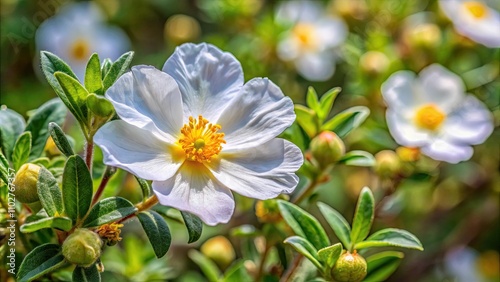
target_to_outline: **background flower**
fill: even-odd
[[[417,78],[411,71],[401,71],[394,74],[382,85],[382,94],[388,107],[386,116],[388,125],[392,135],[399,144],[412,147],[421,147],[423,153],[434,159],[454,163],[470,159],[473,153],[471,145],[482,144],[491,133],[493,129],[493,124],[491,114],[484,105],[474,96],[465,94],[465,87],[460,78],[439,65],[435,64],[423,69]]]
[[[291,193],[299,181],[294,173],[302,166],[303,158],[300,149],[292,143],[275,137],[292,124],[295,118],[292,101],[273,83],[265,78],[255,78],[243,85],[243,74],[240,64],[231,54],[223,52],[214,46],[205,44],[184,44],[176,49],[175,53],[166,62],[162,72],[152,67],[143,66],[133,67],[132,71],[122,76],[106,93],[106,97],[111,100],[121,119],[104,125],[95,136],[95,141],[104,152],[104,162],[108,165],[119,167],[147,180],[153,180],[152,186],[161,204],[193,213],[210,225],[229,222],[234,209],[234,202],[231,190],[248,197],[260,199],[274,198],[281,193]]]
[[[323,81],[328,79],[334,74],[336,57],[333,49],[343,43],[347,36],[347,28],[343,21],[325,13],[321,4],[316,1],[287,1],[281,3],[277,10],[276,17],[277,21],[290,26],[290,29],[282,35],[282,38],[277,47],[278,56],[285,61],[292,61],[300,74],[307,79],[313,81]]]
[[[83,3],[72,4],[62,7],[59,13],[53,17],[44,21],[37,30],[36,37],[37,50],[45,50],[54,53],[65,61],[70,65],[81,82],[84,79],[86,64],[92,53],[96,52],[103,59],[108,58],[114,61],[122,54],[129,50],[130,44],[128,37],[122,30],[116,27],[107,25],[104,21],[104,16],[97,6],[90,2],[81,2]]]

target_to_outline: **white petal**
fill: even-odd
[[[56,18],[61,21],[61,24],[65,25],[84,26],[88,27],[93,25],[97,23],[103,22],[104,16],[102,12],[96,4],[91,2],[81,2],[79,3],[75,3],[63,6],[58,13],[54,18]]]
[[[233,214],[234,208],[234,200],[230,190],[225,187],[215,180],[208,169],[202,164],[190,161],[186,161],[180,169],[178,173],[171,178],[165,181],[154,181],[152,187],[159,200],[162,205],[174,207],[180,210],[189,212],[197,216],[204,222],[209,225],[215,225],[219,223],[227,223]]]
[[[311,81],[325,81],[332,77],[335,71],[335,60],[333,54],[329,50],[325,50],[327,51],[316,53],[306,53],[299,57],[295,62],[296,68],[300,75],[307,79]]]
[[[221,111],[232,98],[238,93],[244,82],[243,73],[241,66],[237,59],[230,53],[224,52],[212,45],[203,43],[198,45],[188,43],[177,47],[174,53],[165,63],[163,70],[175,79],[179,87],[184,105],[184,120],[186,123],[190,115],[196,118],[201,115],[211,122],[217,120]]]
[[[298,177],[294,174],[301,166],[303,162],[303,155],[299,148],[289,141],[277,138],[270,141],[257,147],[231,154],[221,154],[221,159],[207,164],[218,181],[219,181],[230,189],[244,196],[259,199],[267,199],[274,198],[282,193],[291,193],[295,188],[298,182]]]
[[[316,29],[318,33],[318,37],[320,37],[325,49],[338,46],[346,40],[348,33],[347,25],[340,19],[336,18],[326,17],[319,20],[315,23]]]
[[[427,103],[433,103],[446,112],[452,111],[465,97],[465,86],[462,80],[456,75],[440,65],[434,64],[422,70],[419,74],[423,89],[421,94],[422,98],[421,99]]]
[[[413,109],[421,104],[416,99],[418,88],[415,84],[418,83],[415,78],[416,77],[414,73],[410,71],[398,71],[390,76],[381,86],[381,92],[386,103],[389,109],[396,111],[402,115],[408,117],[413,114]]]
[[[279,42],[277,48],[277,54],[280,59],[284,61],[290,61],[295,59],[299,56],[301,51],[298,43],[296,39],[295,41],[293,37],[291,34],[287,34],[284,38],[284,39]]]
[[[108,123],[99,129],[94,138],[95,143],[102,149],[104,156],[104,163],[111,166],[118,167],[147,180],[165,180],[171,177],[178,169],[184,160],[178,159],[173,146],[158,138],[147,130],[142,129],[129,124],[124,121],[116,120]]]
[[[431,138],[430,133],[426,131],[419,128],[415,126],[411,120],[404,117],[400,115],[391,109],[387,109],[386,116],[386,120],[391,134],[394,138],[397,143],[404,146],[417,147],[427,144],[431,142]]]
[[[465,161],[471,158],[473,153],[472,147],[465,145],[457,145],[441,139],[439,139],[428,145],[421,148],[422,153],[436,160],[443,161],[451,163],[457,163],[461,161]]]
[[[487,109],[485,105],[472,95],[468,95],[462,105],[458,108],[450,115],[448,117],[442,127],[442,133],[446,139],[454,142],[460,144],[474,145],[483,143],[493,131],[493,120],[491,112]]]
[[[132,67],[132,71],[121,76],[113,86],[108,89],[106,96],[113,104],[117,113],[121,119],[135,126],[149,130],[156,134],[160,134],[170,142],[175,143],[178,135],[183,124],[183,117],[181,95],[175,81],[168,75],[150,66],[138,66]]]
[[[279,87],[266,78],[254,78],[245,84],[241,91],[238,95],[227,107],[221,115],[217,123],[222,126],[221,132],[225,133],[226,144],[222,145],[225,152],[244,149],[257,146],[266,142],[277,136],[293,123],[295,116],[292,100],[284,95]]]
[[[90,52],[97,52],[101,60],[108,58],[114,61],[120,57],[124,53],[130,50],[130,41],[125,32],[119,28],[111,26],[107,26],[101,25],[94,31],[92,40],[98,44],[95,44],[95,49]]]
[[[297,1],[291,0],[293,1],[281,1],[276,13],[276,21],[284,23],[305,22],[313,22],[317,20],[323,13],[322,6],[318,2],[314,1],[307,1],[301,0]]]

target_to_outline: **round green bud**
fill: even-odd
[[[67,261],[82,267],[88,267],[95,263],[101,254],[101,249],[103,244],[101,239],[96,233],[91,231],[87,229],[76,229],[75,232],[68,236],[63,243],[62,248],[62,252]]]
[[[337,261],[331,272],[332,276],[336,281],[341,282],[357,282],[362,281],[365,277],[367,273],[367,264],[364,258],[355,252],[351,253],[347,251],[342,254]]]
[[[375,170],[378,175],[384,177],[391,177],[395,175],[400,172],[401,168],[401,162],[399,157],[396,152],[389,150],[385,150],[378,152],[375,156],[376,161]]]
[[[233,262],[235,258],[235,252],[233,246],[227,238],[223,236],[217,236],[208,240],[202,245],[200,249],[203,254],[211,259],[218,264],[221,268],[225,268]]]
[[[326,167],[333,163],[337,162],[339,160],[344,156],[345,152],[345,147],[344,143],[338,135],[333,132],[329,131],[323,131],[317,136],[312,140],[310,145],[311,151],[313,157],[322,168]]]
[[[40,167],[40,166],[31,163],[27,163],[22,165],[16,174],[13,183],[15,187],[14,193],[17,200],[23,203],[27,204],[37,202],[39,201],[37,190],[37,185]]]

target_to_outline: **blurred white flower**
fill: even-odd
[[[161,204],[193,213],[210,225],[228,222],[234,210],[234,201],[231,190],[248,197],[260,199],[274,198],[281,193],[291,193],[299,182],[295,173],[303,163],[303,157],[299,148],[290,142],[275,137],[292,124],[295,119],[294,107],[291,99],[284,96],[280,88],[266,78],[255,78],[244,84],[242,67],[234,56],[208,44],[185,44],[178,47],[163,67],[163,72],[149,66],[138,66],[122,76],[106,93],[106,97],[112,102],[121,120],[112,121],[103,126],[96,134],[95,141],[103,151],[105,164],[124,169],[144,179],[153,180],[152,186]]]
[[[341,19],[333,17],[325,13],[325,8],[315,1],[283,1],[278,8],[276,15],[276,20],[283,24],[291,26],[290,30],[284,33],[277,47],[277,53],[280,58],[285,61],[293,61],[298,72],[305,78],[312,81],[323,81],[328,79],[334,74],[335,70],[336,59],[335,48],[344,42],[348,33],[347,27]]]
[[[443,11],[450,19],[459,33],[471,39],[488,47],[495,48],[500,47],[500,13],[487,5],[484,1],[478,0],[474,0],[470,1],[466,0],[440,0],[439,2]]]
[[[400,71],[390,76],[382,86],[382,93],[387,106],[386,118],[391,134],[400,145],[411,147],[420,147],[423,153],[434,159],[454,163],[470,159],[473,153],[472,145],[480,144],[486,140],[493,130],[492,114],[475,96],[466,94],[465,86],[460,78],[440,65],[434,64],[422,70],[417,78],[413,72],[407,71]]]
[[[36,35],[36,40],[37,50],[45,50],[54,53],[68,63],[81,82],[83,81],[87,62],[92,53],[96,52],[101,59],[108,58],[114,61],[121,55],[129,50],[130,46],[129,40],[126,34],[119,28],[107,25],[101,12],[97,6],[90,2],[82,2],[80,3],[67,5],[61,8],[57,15],[44,21],[37,30]]]

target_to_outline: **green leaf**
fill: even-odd
[[[285,220],[295,233],[311,242],[316,249],[320,249],[330,245],[330,242],[327,236],[325,231],[320,224],[316,218],[299,207],[291,203],[282,200],[278,200],[278,205],[282,215]]]
[[[186,212],[182,211],[181,210],[181,214],[183,218],[185,224],[188,231],[189,238],[188,243],[196,242],[200,237],[202,233],[203,227],[202,221],[196,216]]]
[[[171,236],[170,231],[167,224],[163,218],[157,213],[153,211],[144,211],[137,214],[137,216],[152,246],[157,257],[160,258],[164,256],[167,252],[170,246],[171,242]]]
[[[335,233],[335,234],[346,248],[350,250],[351,244],[350,236],[351,230],[350,225],[344,217],[338,212],[334,209],[327,205],[321,202],[317,203],[320,211],[324,217]]]
[[[66,109],[64,105],[59,99],[55,98],[47,102],[38,108],[28,121],[25,131],[31,131],[32,143],[30,156],[30,160],[39,157],[42,153],[44,149],[48,136],[49,136],[48,125],[50,122],[54,122],[60,125],[64,122],[67,113]]]
[[[130,201],[120,197],[111,197],[102,200],[96,203],[92,208],[85,220],[82,226],[86,228],[95,227],[115,221],[134,213],[138,210]]]
[[[236,263],[234,263],[225,271],[224,276],[223,282],[239,282],[252,281],[254,280],[247,271],[244,264],[245,264],[245,260],[241,260]]]
[[[333,245],[319,250],[317,254],[318,254],[319,261],[323,262],[325,266],[325,272],[330,272],[331,268],[332,269],[342,253],[343,250],[341,242]]]
[[[57,181],[50,171],[49,171],[43,167],[40,167],[37,185],[37,192],[41,203],[43,207],[49,216],[57,216],[63,213],[63,205],[62,194],[57,182]]]
[[[50,123],[49,124],[49,132],[53,140],[57,147],[64,155],[68,157],[75,154],[70,143],[62,130],[56,123],[52,122]]]
[[[41,60],[41,64],[42,70],[48,82],[52,87],[58,96],[71,112],[75,115],[76,110],[73,105],[69,100],[58,81],[54,75],[55,72],[62,72],[66,74],[75,79],[78,79],[69,66],[65,62],[55,55],[49,52],[45,51],[41,51],[40,56]]]
[[[351,241],[353,245],[364,240],[368,235],[370,231],[374,216],[374,200],[373,195],[369,187],[364,187],[361,192],[359,196],[353,220],[352,226],[351,237]]]
[[[319,262],[319,258],[317,254],[317,249],[307,240],[299,236],[291,236],[284,240],[284,243],[291,245],[297,252],[303,255],[313,263],[318,269],[322,271],[323,269],[323,265]]]
[[[93,264],[93,265],[87,268],[77,266],[74,270],[72,276],[72,281],[75,282],[99,282],[101,281],[101,277],[96,264]]]
[[[73,155],[68,158],[66,162],[63,174],[62,185],[63,203],[64,201],[65,214],[69,216],[72,220],[77,221],[81,219],[86,215],[91,203],[93,191],[92,180],[90,173],[83,159],[77,155]]]
[[[10,109],[0,109],[0,147],[3,152],[6,159],[11,160],[11,156],[14,149],[15,142],[24,130],[25,126],[25,121],[22,115]]]
[[[26,233],[31,233],[41,229],[48,228],[53,228],[65,231],[69,231],[73,227],[71,219],[64,217],[47,217],[49,218],[44,218],[28,223],[22,225],[20,229],[21,232]]]
[[[416,236],[405,230],[398,229],[394,228],[388,228],[376,232],[367,238],[365,241],[357,243],[355,246],[356,249],[360,249],[374,247],[389,247],[389,246],[406,248],[410,249],[414,249],[422,251],[423,247],[421,243]]]
[[[26,255],[19,268],[17,275],[17,281],[22,282],[27,281],[31,281],[35,279],[39,278],[48,273],[60,267],[65,264],[65,259],[61,252],[59,245],[55,244],[45,244],[35,248],[31,252]]]
[[[323,122],[326,118],[330,112],[332,108],[334,102],[339,93],[340,93],[341,89],[340,87],[336,87],[329,90],[329,91],[322,95],[321,99],[320,100],[320,106],[318,111],[317,109],[317,114],[320,121],[321,122]]]
[[[188,251],[188,255],[190,259],[194,261],[200,268],[205,275],[209,282],[218,282],[220,276],[221,278],[222,274],[217,266],[214,262],[204,255],[198,251],[194,249],[192,249]]]
[[[361,166],[370,167],[375,165],[375,159],[373,155],[365,151],[358,150],[354,150],[345,154],[339,161],[339,163],[340,163],[352,166]]]
[[[367,263],[367,275],[364,280],[366,282],[376,282],[383,281],[387,280],[390,276],[398,267],[401,261],[404,256],[404,254],[400,252],[390,251],[386,251],[372,255],[366,259]]]
[[[103,80],[105,76],[109,71],[110,70],[113,63],[109,58],[107,58],[103,60],[101,70],[101,77]]]
[[[315,90],[312,86],[308,86],[308,91],[306,95],[306,102],[307,106],[315,112],[317,113],[320,109],[320,105],[319,103],[318,96]]]
[[[106,120],[110,118],[114,115],[114,107],[111,102],[107,99],[101,96],[92,93],[87,97],[86,102],[87,106],[92,112],[93,113],[98,116],[106,119]]]
[[[296,121],[307,134],[310,138],[312,138],[317,135],[317,134],[319,130],[319,121],[317,116],[314,111],[301,105],[295,105]]]
[[[98,55],[97,53],[93,53],[88,62],[86,67],[85,78],[85,87],[89,93],[100,93],[100,92],[102,88],[102,80],[100,60]]]
[[[87,90],[82,86],[78,80],[62,72],[55,72],[54,75],[61,86],[71,106],[70,110],[73,109],[72,113],[73,113],[76,119],[82,124],[87,124],[89,115],[86,103],[86,99],[89,94]]]
[[[135,178],[139,184],[141,189],[142,193],[143,200],[147,199],[150,196],[151,192],[151,188],[149,183],[145,180],[134,175]]]
[[[31,148],[31,133],[29,132],[24,132],[24,133],[20,135],[15,144],[13,153],[12,154],[12,160],[14,168],[17,171],[23,164],[27,162],[30,154]]]
[[[370,112],[368,108],[363,106],[355,106],[341,112],[325,123],[321,128],[321,131],[326,130],[334,131],[339,137],[343,138],[354,129],[358,127],[368,116]]]
[[[106,74],[103,80],[103,93],[105,93],[108,88],[127,70],[133,58],[134,52],[130,51],[129,51],[118,58],[112,65],[109,70]]]
[[[8,175],[10,174],[9,169],[9,165],[7,160],[1,151],[0,152],[0,178],[5,184],[9,183],[9,178],[13,178],[15,176],[13,175]],[[1,185],[1,181],[0,183]]]

